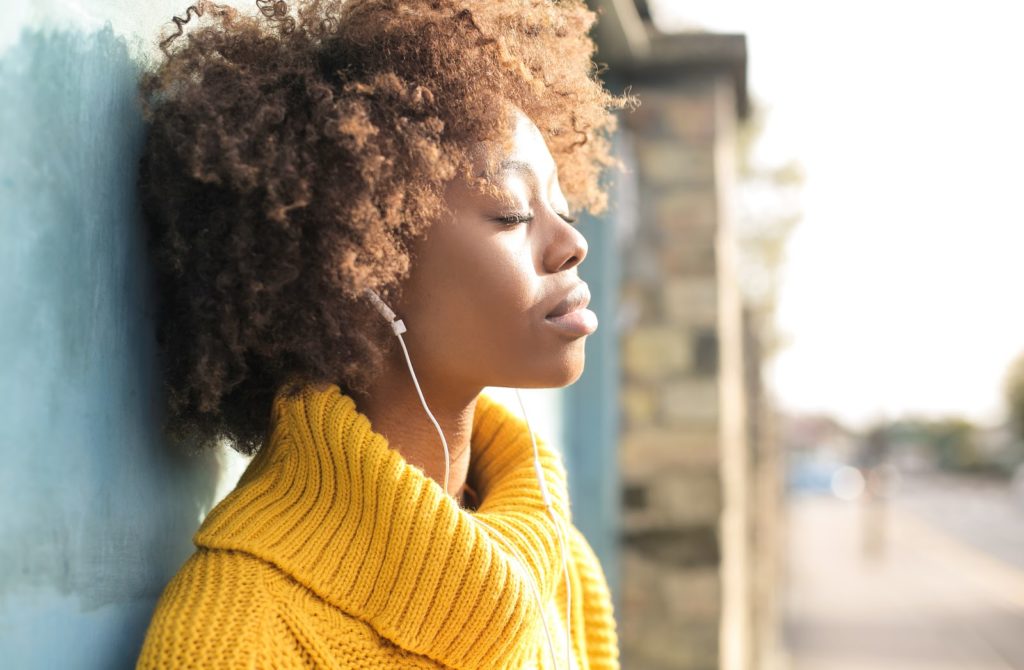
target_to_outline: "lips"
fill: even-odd
[[[573,287],[570,291],[554,308],[545,318],[552,318],[562,316],[586,307],[589,303],[591,297],[588,286],[586,282],[581,281]]]

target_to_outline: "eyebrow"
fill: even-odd
[[[533,168],[528,162],[516,159],[503,159],[498,166],[498,174],[510,172],[521,174],[531,180],[535,185],[539,185],[539,180],[536,173]]]
[[[531,176],[536,177],[536,174],[531,165],[524,161],[515,159],[504,159],[499,165],[499,171],[510,172],[524,172]]]

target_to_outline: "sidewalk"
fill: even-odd
[[[794,498],[789,505],[784,636],[792,670],[1024,670],[1024,570],[972,547],[937,528],[898,503],[876,513],[882,533],[865,535],[872,514],[864,502],[848,502],[822,497]]]

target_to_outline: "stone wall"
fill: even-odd
[[[621,120],[635,153],[639,205],[637,230],[623,253],[622,308],[638,316],[623,335],[620,462],[623,485],[623,518],[621,640],[624,668],[663,669],[755,668],[758,647],[771,631],[755,621],[772,607],[755,604],[766,585],[755,569],[765,536],[755,533],[758,508],[751,450],[763,433],[753,419],[761,414],[756,336],[746,328],[736,274],[732,203],[735,198],[735,131],[738,117],[734,83],[728,76],[692,73],[637,84],[632,88],[643,104]]]

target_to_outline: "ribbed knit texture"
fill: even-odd
[[[556,526],[544,507],[533,464],[532,444],[525,422],[485,394],[479,394],[473,419],[469,479],[480,501],[476,511],[462,507],[419,468],[408,463],[336,385],[303,388],[300,398],[288,399],[280,392],[273,402],[271,438],[251,462],[234,490],[210,512],[193,538],[197,549],[167,586],[155,608],[137,668],[482,668],[553,669],[533,588],[509,552],[515,551],[538,584],[561,668],[565,660],[565,592]],[[571,522],[566,475],[560,456],[536,438],[554,509],[569,531],[573,658],[577,668],[599,670],[619,667],[616,628],[607,582],[592,548]]]

